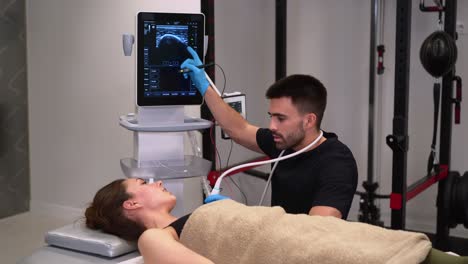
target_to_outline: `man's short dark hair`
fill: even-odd
[[[317,79],[309,75],[296,74],[281,79],[270,86],[266,93],[267,99],[272,99],[284,97],[290,97],[292,102],[297,108],[299,112],[303,114],[310,113],[314,113],[317,117],[317,128],[320,128],[326,106],[327,96],[327,91],[323,84]]]

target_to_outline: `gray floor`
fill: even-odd
[[[46,231],[60,227],[73,222],[76,218],[76,216],[60,214],[61,215],[39,212],[28,212],[5,218],[0,219],[0,248],[1,264],[13,264],[22,257],[29,255],[35,250],[43,246],[44,244],[44,235]]]

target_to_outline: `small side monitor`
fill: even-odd
[[[226,94],[226,92],[223,96],[223,99],[226,103],[243,116],[244,120],[246,117],[246,98],[245,94],[241,94],[240,92],[235,92],[231,94]],[[224,139],[230,139],[230,136],[222,130],[221,131],[221,137]]]
[[[202,103],[202,96],[189,78],[185,79],[180,71],[180,66],[184,60],[191,57],[187,50],[187,46],[191,46],[198,54],[201,59],[203,58],[204,38],[204,14],[164,13],[155,13],[139,12],[137,18],[137,106],[144,106],[191,105],[197,105]]]

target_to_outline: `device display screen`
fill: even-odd
[[[159,13],[151,13],[139,12],[137,20],[138,33],[137,42],[137,48],[138,52],[137,61],[137,105],[142,106],[175,105],[188,105],[201,104],[202,98],[196,87],[191,83],[190,79],[185,79],[180,71],[180,66],[186,59],[191,57],[187,50],[187,46],[191,46],[198,54],[201,59],[203,55],[204,21],[204,14]]]

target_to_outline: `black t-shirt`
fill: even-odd
[[[358,175],[356,162],[351,152],[347,146],[340,142],[335,134],[324,132],[324,136],[327,140],[315,148],[294,157],[279,162],[272,177],[272,206],[280,206],[284,208],[286,212],[296,214],[304,213],[308,214],[311,208],[315,206],[327,206],[335,208],[341,212],[343,220],[347,218],[357,186]],[[256,137],[257,143],[264,153],[271,158],[277,158],[282,150],[276,148],[271,131],[268,129],[260,128],[257,132]],[[290,154],[294,151],[288,148],[282,156]]]

